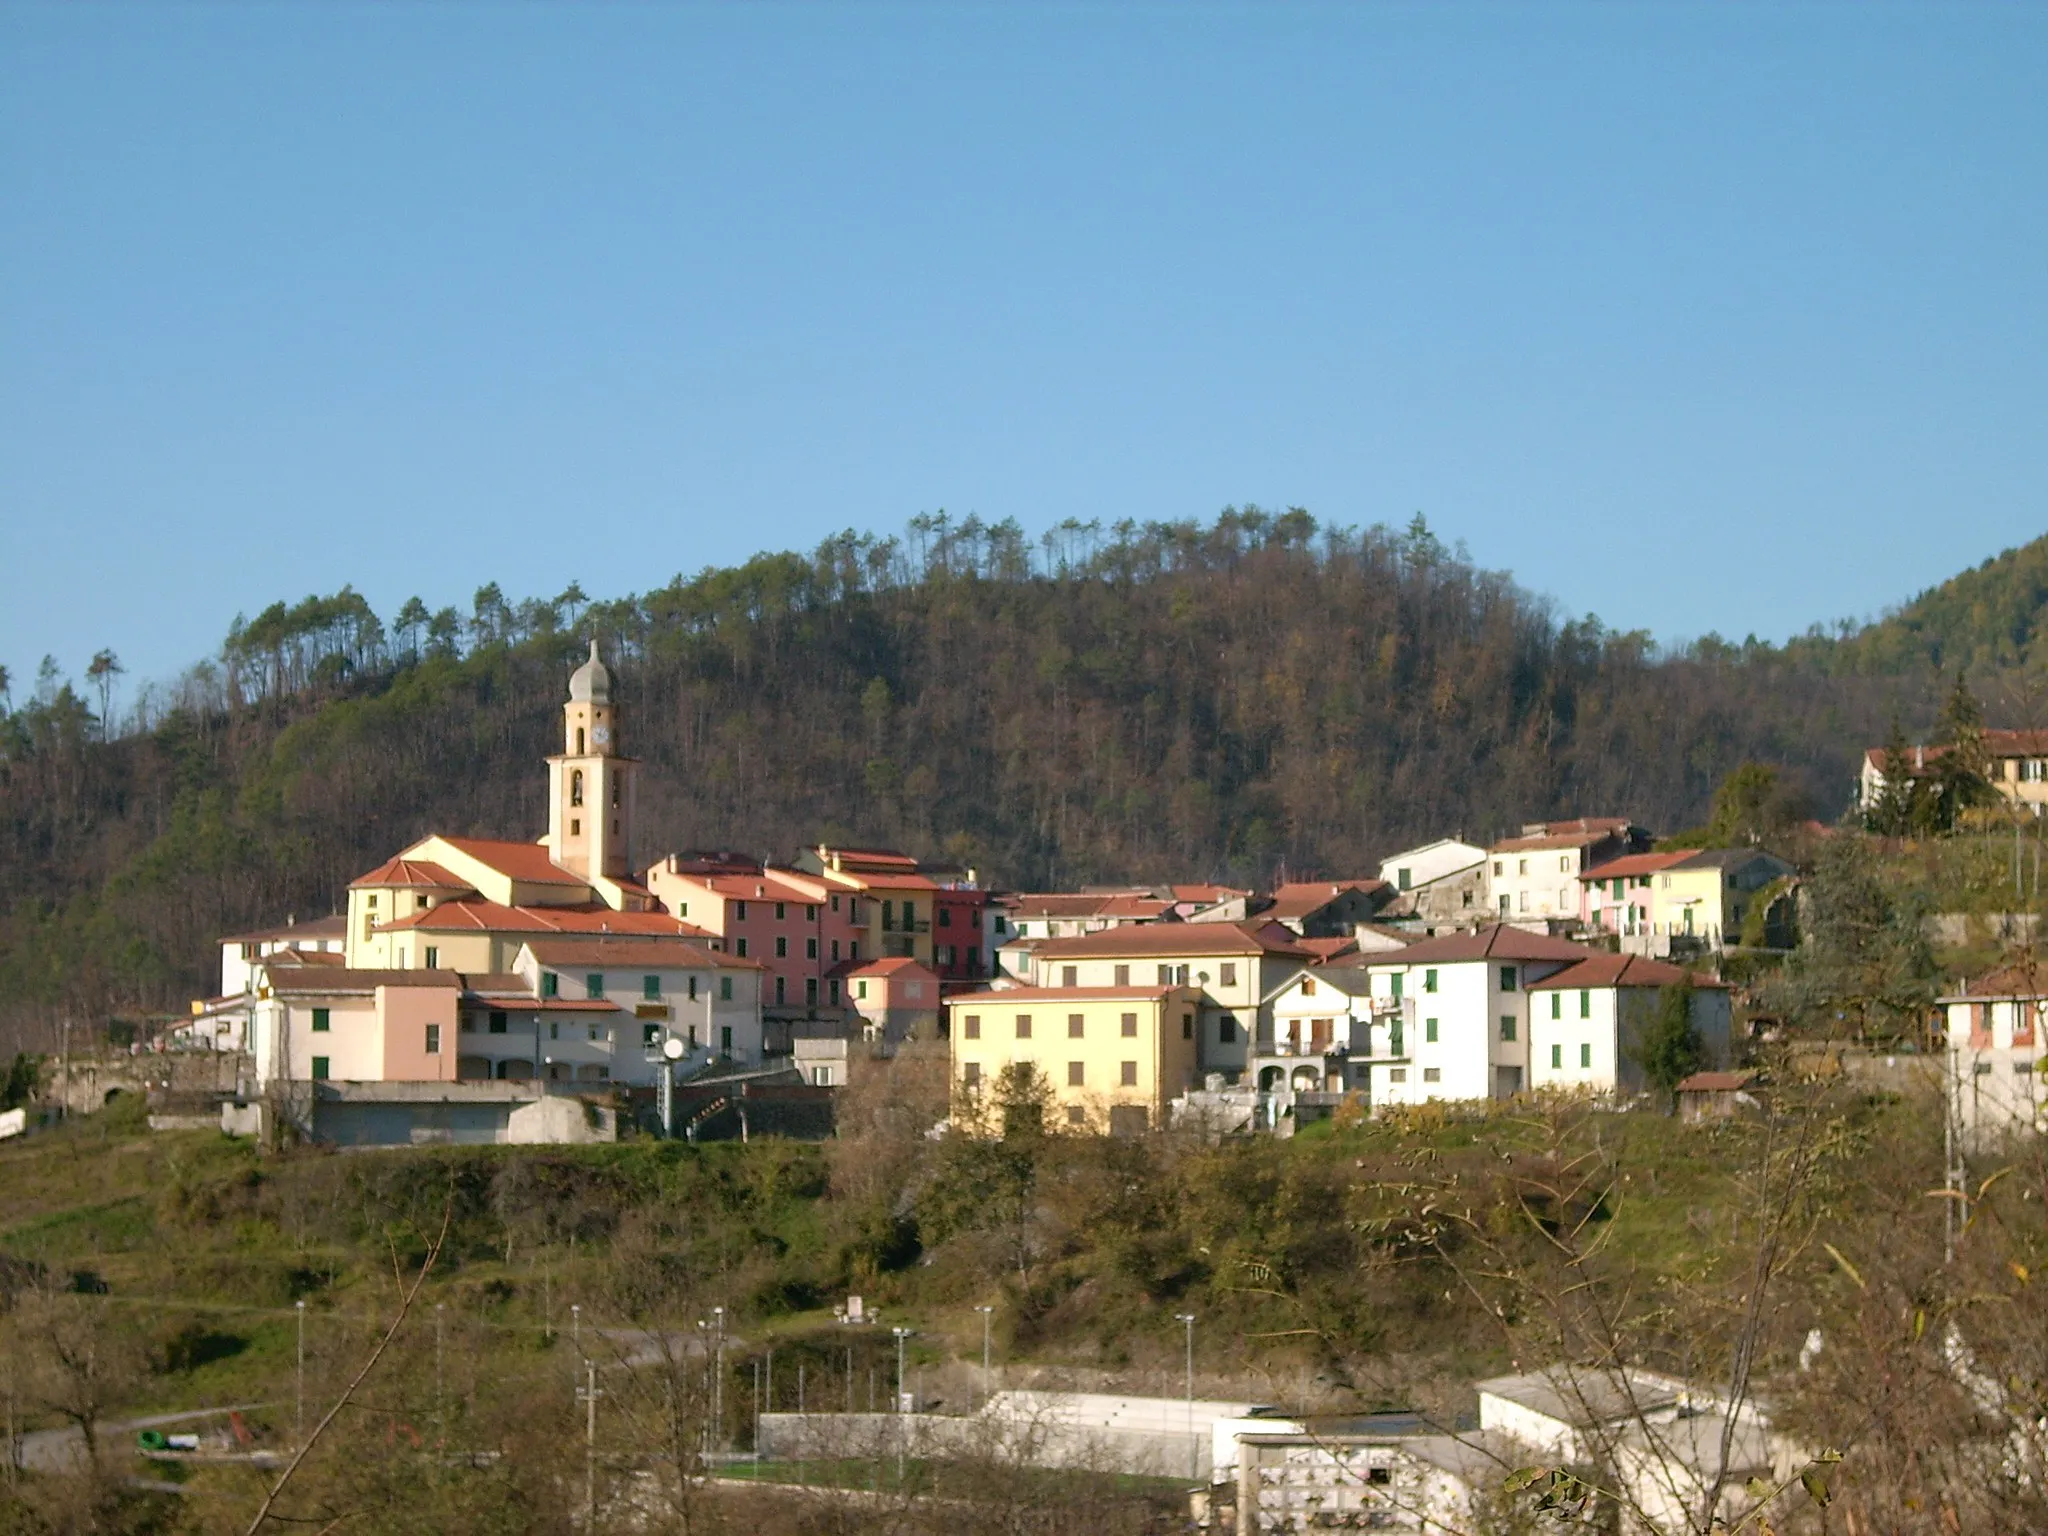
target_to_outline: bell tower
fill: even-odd
[[[636,760],[620,754],[618,711],[611,697],[611,680],[593,638],[588,659],[572,673],[564,716],[563,751],[549,758],[551,814],[547,842],[553,862],[589,881],[616,908],[623,894],[606,888],[608,881],[626,878],[630,875]]]

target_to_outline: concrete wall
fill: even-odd
[[[910,1458],[990,1459],[1006,1465],[1115,1471],[1132,1475],[1183,1478],[1205,1481],[1211,1476],[1213,1455],[1206,1423],[1198,1421],[1196,1434],[1067,1426],[1050,1420],[987,1416],[813,1413],[760,1415],[756,1439],[763,1455],[776,1460],[831,1460],[894,1455],[900,1445]]]

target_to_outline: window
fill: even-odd
[[[868,983],[866,978],[856,980],[856,998],[863,1001],[867,999],[868,993],[867,989]]]
[[[979,1015],[971,1014],[964,1017],[964,1038],[971,1039],[979,1039],[981,1035],[981,1019]]]
[[[488,1016],[488,1033],[504,1035],[508,1030],[508,1014],[501,1010],[492,1010]]]
[[[1550,1049],[1550,1066],[1554,1069],[1562,1069],[1562,1044],[1553,1042]]]
[[[1184,1040],[1192,1040],[1194,1035],[1194,1015],[1190,1013],[1184,1013],[1182,1019],[1182,1032]],[[1135,1025],[1135,1016],[1131,1016]]]
[[[1301,985],[1301,992],[1304,997],[1315,995],[1316,985],[1313,978],[1304,976]]]
[[[642,1040],[643,1050],[656,1050],[660,1047],[662,1031],[659,1025],[650,1023],[642,1025]]]
[[[1130,966],[1126,964],[1119,964],[1114,967],[1113,973],[1114,985],[1120,988],[1130,986]]]
[[[892,899],[885,899],[882,903],[882,928],[886,931],[893,930],[895,926],[894,903]]]
[[[559,976],[552,972],[543,972],[541,978],[541,997],[546,998],[555,998],[559,996]]]
[[[1441,1081],[1441,1068],[1427,1067],[1423,1069],[1423,1082],[1428,1083],[1436,1083]]]
[[[1407,1072],[1405,1068],[1394,1068],[1389,1070],[1388,1077],[1390,1083],[1405,1083],[1407,1079]]]
[[[314,1056],[311,1061],[311,1072],[313,1080],[318,1081],[328,1080],[330,1073],[330,1058],[326,1056]]]
[[[786,903],[778,901],[774,905],[774,915],[776,921],[781,922],[786,920]]]
[[[733,982],[731,976],[722,976],[720,980],[719,997],[721,1001],[731,1001],[733,996]]]
[[[1515,966],[1502,966],[1499,973],[1499,987],[1502,992],[1513,992],[1517,990],[1517,971]]]
[[[831,1065],[817,1065],[812,1068],[812,1082],[814,1086],[832,1086],[833,1077]]]
[[[1400,1056],[1404,1054],[1404,1027],[1401,1021],[1395,1020],[1389,1026],[1389,1051],[1391,1055]]]
[[[1435,1018],[1426,1018],[1425,1022],[1425,1043],[1435,1044],[1439,1042],[1439,1021]]]
[[[570,823],[570,831],[572,835],[580,835],[580,818],[571,818]]]
[[[839,1006],[841,999],[841,983],[837,978],[828,980],[829,1000],[832,1006]]]
[[[1157,985],[1164,987],[1173,985],[1173,968],[1169,965],[1158,965],[1157,970]]]
[[[806,942],[806,959],[815,961],[818,957],[818,940],[814,937],[807,937]]]
[[[980,954],[978,946],[968,946],[965,952],[965,964],[969,974],[979,975],[980,959]]]
[[[748,958],[748,939],[742,935],[735,940],[735,952],[738,958]]]
[[[836,894],[830,897],[830,908],[835,913],[840,912],[840,897]]]
[[[317,1007],[312,1010],[311,1028],[313,1032],[329,1032],[331,1025],[330,1009]]]
[[[1500,1037],[1503,1042],[1514,1042],[1517,1037],[1517,1023],[1515,1017],[1510,1015],[1500,1016]]]
[[[1525,890],[1518,893],[1517,898],[1518,909],[1525,914],[1529,909],[1529,893]]]
[[[774,941],[775,949],[775,957],[780,958],[786,958],[788,953],[787,937],[783,936],[777,936]]]
[[[424,966],[428,969],[437,969],[439,964],[438,946],[427,946],[424,950]]]
[[[1492,872],[1494,876],[1498,877],[1504,874],[1504,861],[1498,860],[1494,860],[1492,868]]]
[[[1397,1000],[1403,998],[1405,978],[1404,973],[1396,971],[1390,975],[1391,996]]]
[[[698,994],[698,977],[692,975],[687,978],[687,995],[689,1000],[693,1002],[697,1000]]]
[[[1121,1062],[1120,1073],[1120,1086],[1135,1087],[1138,1083],[1138,1062],[1131,1060]]]
[[[1411,888],[1412,878],[1412,870],[1406,867],[1397,869],[1397,890],[1405,892]]]
[[[1526,876],[1528,873],[1528,861],[1525,857],[1517,861],[1518,867],[1518,876]]]
[[[1018,1014],[1015,1018],[1015,1037],[1019,1039],[1027,1039],[1032,1037],[1032,1017],[1028,1014]]]
[[[581,807],[584,803],[584,775],[582,770],[572,770],[570,785],[570,805],[576,807]]]
[[[963,1063],[962,1075],[964,1085],[970,1088],[976,1087],[979,1083],[981,1078],[980,1063],[970,1061]]]
[[[778,1006],[784,1004],[786,1000],[786,991],[787,979],[782,976],[777,976],[774,981],[775,1002]]]
[[[731,1055],[733,1039],[733,1028],[729,1026],[720,1026],[720,1046],[721,1054],[729,1057]]]
[[[1085,1019],[1084,1015],[1076,1013],[1068,1015],[1068,1037],[1076,1039],[1084,1038]]]
[[[1081,1061],[1069,1061],[1067,1069],[1067,1084],[1071,1087],[1085,1086],[1085,1064]]]
[[[1125,1012],[1120,1015],[1120,1033],[1123,1038],[1136,1038],[1138,1030],[1138,1015],[1134,1012]]]
[[[1078,984],[1078,968],[1074,966],[1063,966],[1061,971],[1062,979],[1062,986],[1066,988],[1075,988]]]
[[[604,977],[602,973],[588,973],[585,978],[587,998],[593,1000],[601,1000],[605,997],[604,982]]]
[[[1085,1107],[1077,1105],[1069,1105],[1066,1110],[1066,1120],[1068,1125],[1076,1127],[1085,1126],[1087,1118]]]
[[[1571,868],[1571,861],[1569,855],[1561,855],[1559,867],[1561,873],[1569,873]]]
[[[1237,985],[1237,967],[1235,962],[1221,962],[1219,966],[1219,985],[1228,987]]]
[[[1235,1043],[1238,1033],[1238,1024],[1233,1014],[1223,1014],[1219,1022],[1219,1042],[1224,1043]]]
[[[1579,1064],[1582,1069],[1590,1069],[1592,1065],[1592,1046],[1590,1042],[1582,1042],[1580,1046],[1580,1055]]]
[[[1550,1017],[1555,1020],[1561,1018],[1561,993],[1553,991],[1550,997]]]
[[[808,923],[817,921],[819,914],[819,909],[817,905],[813,904],[807,904],[805,908],[805,919]]]
[[[1580,989],[1579,994],[1579,1018],[1584,1019],[1591,1018],[1590,989]]]
[[[1427,968],[1424,974],[1424,992],[1432,995],[1438,991],[1438,971],[1434,968]]]
[[[555,1040],[560,1038],[560,1027],[559,1022],[554,1021],[550,1021],[548,1028],[550,1040]]]
[[[662,994],[661,981],[659,974],[645,974],[643,978],[643,998],[650,1000],[658,1000]]]
[[[424,1048],[426,1054],[435,1055],[440,1054],[441,1032],[441,1026],[437,1023],[430,1023],[424,1026],[425,1037]]]
[[[459,1028],[461,1033],[475,1033],[477,1027],[475,1015],[465,1012],[460,1017]]]
[[[952,908],[942,907],[937,910],[937,922],[939,927],[951,927]]]

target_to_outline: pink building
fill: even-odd
[[[1660,871],[1698,855],[1695,848],[1624,855],[1586,869],[1579,877],[1582,893],[1581,919],[1592,932],[1621,935],[1633,935],[1652,932],[1653,878]]]
[[[862,1018],[868,1038],[896,1041],[912,1037],[931,1039],[936,1033],[941,987],[938,975],[922,963],[907,957],[889,957],[847,966],[842,979],[849,1004]]]
[[[728,954],[759,962],[765,969],[763,1004],[767,1009],[806,1010],[841,1007],[844,1003],[835,967],[860,960],[865,922],[859,897],[803,872],[724,855],[672,854],[647,872],[647,886],[674,917],[717,936]]]

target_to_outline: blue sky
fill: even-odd
[[[2043,529],[2048,409],[2048,9],[2039,6],[71,5],[0,8],[0,662],[25,679],[46,651],[72,671],[110,645],[137,676],[166,676],[213,649],[234,613],[352,582],[388,615],[410,593],[466,608],[477,585],[614,594],[851,526],[886,531],[936,508],[1044,527],[1061,519],[1207,517],[1226,504],[1302,505],[1329,522],[1430,521],[1564,608],[1665,636],[1787,632],[1880,608]]]

